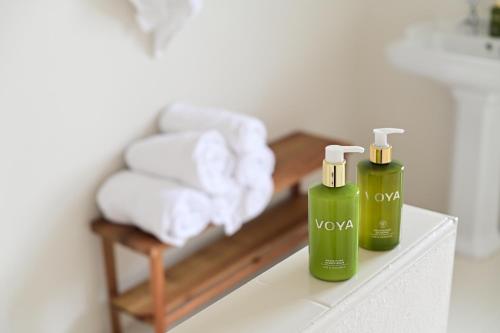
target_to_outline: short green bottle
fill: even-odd
[[[491,11],[490,24],[490,36],[495,37],[500,37],[500,0],[496,0],[496,2]]]
[[[359,243],[362,248],[374,251],[384,251],[391,250],[399,244],[400,235],[401,213],[403,201],[403,184],[404,166],[399,162],[392,159],[392,147],[387,142],[387,134],[404,133],[402,129],[387,128],[373,129],[375,136],[375,143],[370,146],[370,160],[358,162],[357,173],[357,180],[360,191],[360,222]]]
[[[364,148],[355,146],[342,146],[332,145],[325,148],[325,159],[323,163],[323,176],[322,183],[311,187],[308,192],[308,219],[309,241],[309,268],[312,275],[319,279],[327,281],[341,281],[349,279],[356,274],[358,261],[358,236],[359,214],[359,191],[356,185],[345,182],[345,167],[344,152],[351,152],[363,153]]]

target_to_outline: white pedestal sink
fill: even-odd
[[[485,257],[500,248],[500,82],[500,39],[489,38],[484,31],[478,35],[466,34],[456,23],[443,22],[417,24],[407,30],[404,38],[389,47],[388,54],[392,63],[399,67],[441,82],[449,86],[456,102],[456,124],[450,198],[450,213],[459,217],[459,229],[457,241],[457,250],[464,254],[477,257]]]

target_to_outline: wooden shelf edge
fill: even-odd
[[[110,222],[101,217],[94,220],[91,224],[92,231],[104,238],[121,244],[129,248],[147,255],[152,251],[157,250],[161,251],[171,247],[171,246],[162,242],[152,235],[143,231],[136,227],[128,225],[123,225]]]

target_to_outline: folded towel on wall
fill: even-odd
[[[164,109],[160,116],[159,123],[160,129],[165,132],[170,132],[200,130],[216,130],[222,134],[233,151],[238,154],[244,153],[266,144],[267,134],[265,126],[259,119],[245,115],[214,108],[201,108],[182,103],[174,103]]]
[[[165,178],[175,179],[195,188],[211,194],[222,194],[230,191],[233,183],[231,179],[235,164],[233,155],[227,147],[224,138],[217,131],[210,130],[202,132],[192,132],[194,131],[171,133],[153,136],[139,141],[131,145],[125,153],[126,164],[133,170],[138,171]]]
[[[106,218],[114,222],[125,224],[132,224],[152,234],[162,241],[175,246],[183,246],[187,239],[198,234],[205,229],[210,220],[212,206],[210,198],[204,193],[189,188],[175,182],[156,178],[129,171],[121,171],[108,178],[98,191],[97,198],[98,205]]]
[[[262,178],[270,178],[273,172],[275,164],[275,156],[269,147],[265,146],[259,146],[244,154],[238,156],[236,163],[235,174],[235,178],[238,183],[244,186],[251,186],[262,181]]]

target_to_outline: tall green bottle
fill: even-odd
[[[356,185],[345,182],[345,163],[344,152],[364,152],[363,147],[351,146],[342,146],[332,145],[325,148],[325,159],[323,163],[323,176],[322,183],[311,187],[308,192],[308,200],[309,256],[309,268],[312,275],[319,279],[329,281],[340,281],[349,279],[356,273],[358,260],[358,233],[359,211],[359,191]]]
[[[399,244],[401,217],[401,212],[403,201],[403,180],[404,166],[399,162],[392,159],[392,147],[387,142],[387,134],[404,133],[403,129],[387,128],[373,129],[375,136],[375,143],[370,146],[370,160],[358,162],[357,179],[361,194],[360,203],[360,225],[359,242],[360,246],[366,249],[376,251],[384,251],[392,249]]]
[[[490,27],[490,36],[495,37],[500,37],[500,0],[496,0],[495,4],[491,10]]]

